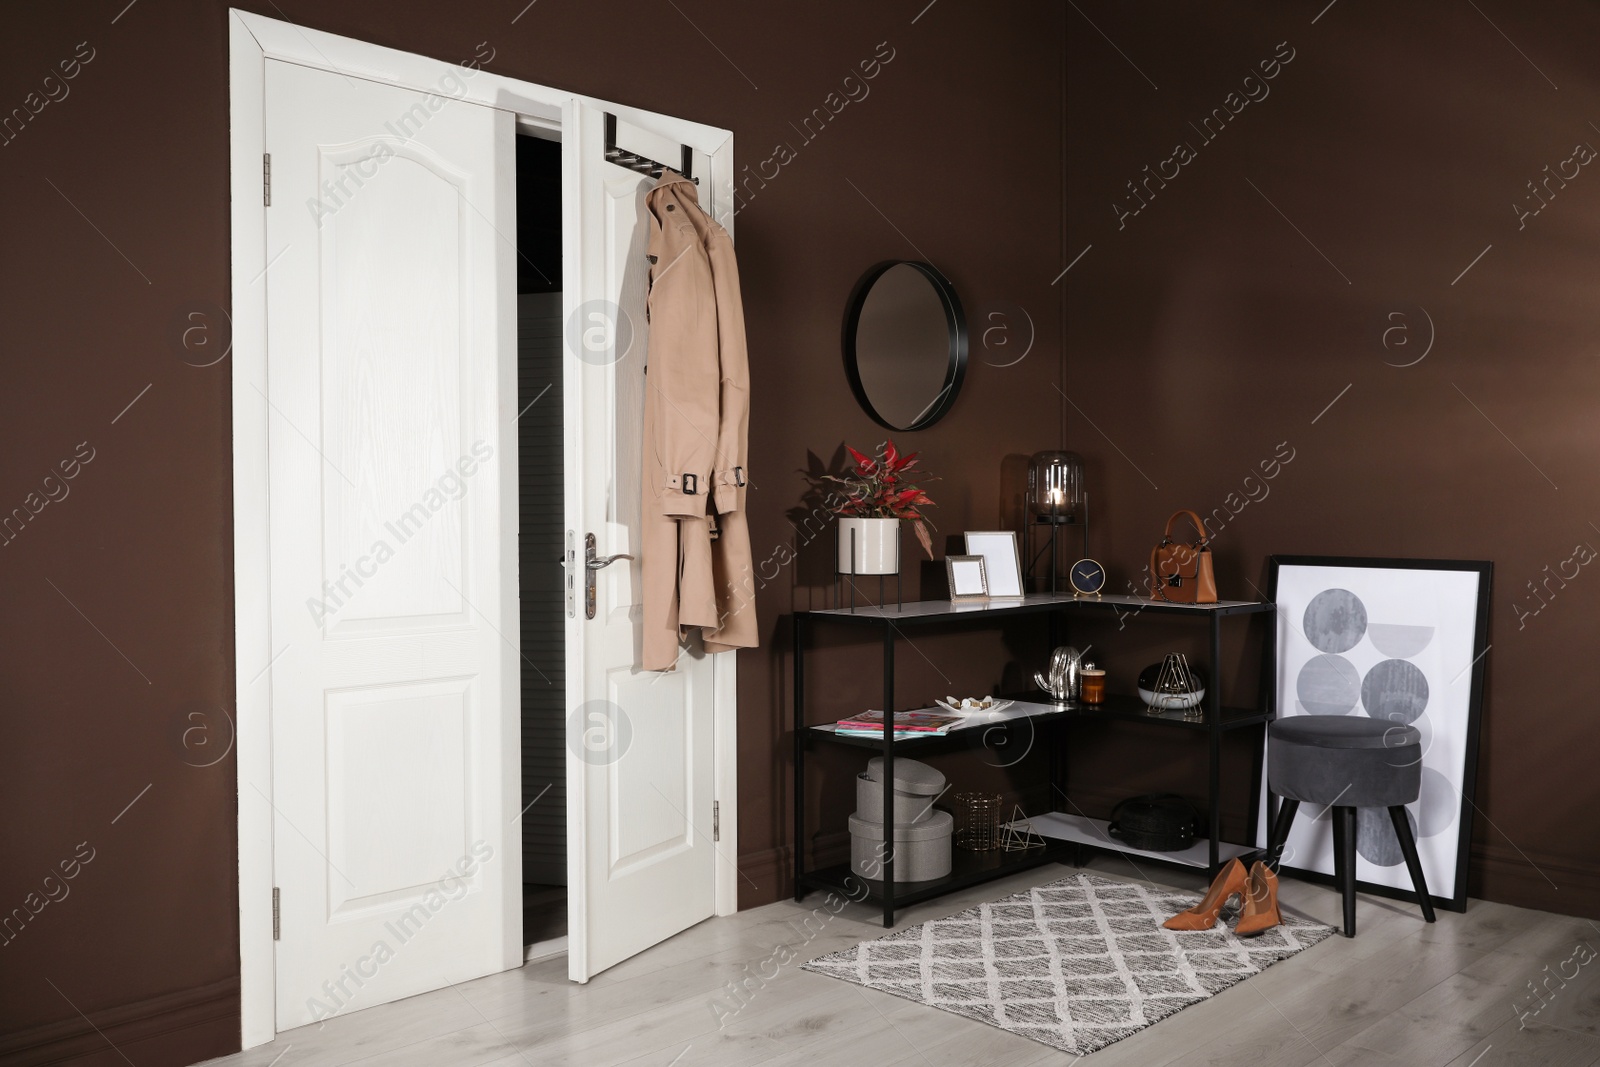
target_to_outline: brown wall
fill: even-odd
[[[1057,444],[1065,409],[1071,446],[1087,455],[1096,506],[1095,552],[1124,580],[1173,506],[1216,507],[1283,440],[1297,457],[1218,540],[1224,594],[1247,595],[1273,552],[1492,558],[1497,566],[1473,893],[1590,916],[1600,912],[1595,779],[1588,768],[1593,682],[1583,574],[1519,627],[1516,597],[1595,532],[1592,408],[1600,387],[1592,312],[1600,202],[1585,171],[1521,230],[1509,205],[1580,141],[1600,143],[1588,56],[1600,13],[1575,1],[1495,17],[1526,58],[1469,6],[1433,4],[1382,10],[1223,6],[1151,15],[1102,3],[1083,8],[1126,58],[1076,12],[1048,5],[925,6],[789,8],[706,0],[696,5],[537,3],[513,25],[504,5],[282,2],[247,6],[303,24],[453,61],[493,46],[492,70],[733,128],[744,162],[787,140],[798,156],[741,211],[737,227],[753,358],[752,528],[759,560],[796,540],[785,514],[800,502],[808,456],[882,438],[849,397],[837,359],[841,307],[859,272],[881,258],[928,258],[953,279],[975,326],[968,388],[943,424],[903,439],[936,469],[941,533],[1002,522],[1001,461]],[[84,40],[95,56],[0,155],[0,304],[6,375],[0,509],[18,505],[84,440],[95,456],[0,554],[0,678],[7,701],[0,914],[20,904],[84,841],[95,856],[0,953],[0,1062],[38,1062],[46,1049],[114,1059],[77,1014],[81,1008],[139,1064],[188,1063],[237,1043],[233,765],[225,751],[232,697],[228,365],[187,366],[178,340],[185,313],[228,303],[226,14],[217,2],[89,8],[7,12],[0,24],[0,113],[20,104]],[[762,594],[762,651],[740,655],[743,905],[777,899],[789,869],[787,613],[823,603],[826,580],[806,564],[785,567]],[[1015,629],[992,636],[933,635],[901,648],[900,694],[907,700],[1013,682],[1041,653],[1039,634]],[[1296,57],[1141,213],[1117,223],[1116,199],[1284,39]],[[1074,754],[1074,787],[1089,799],[1185,770],[1185,755],[1151,740],[1100,737]],[[839,709],[875,702],[876,653],[823,642],[813,691]],[[792,128],[885,40],[896,56],[813,144]],[[1027,359],[979,339],[1002,306],[1015,342],[1030,317],[1037,336]],[[1152,632],[1118,649],[1132,666],[1170,639]],[[814,788],[847,788],[850,765],[819,765]],[[1224,658],[1245,684],[1255,663],[1242,642]],[[1439,334],[1427,359],[1404,369],[1424,341],[1423,308]],[[1060,399],[1063,320],[1073,405]],[[1397,321],[1409,325],[1411,347],[1383,347]],[[818,799],[836,829],[845,807]],[[1065,282],[1050,281],[1087,245]]]
[[[85,40],[94,56],[0,154],[0,318],[5,366],[0,515],[41,485],[46,472],[86,440],[95,456],[0,554],[0,679],[7,705],[0,805],[5,814],[0,910],[19,906],[85,840],[94,857],[0,952],[0,1064],[80,1053],[79,1063],[123,1062],[77,1013],[83,1010],[137,1064],[185,1064],[238,1047],[234,764],[226,752],[233,691],[228,367],[179,344],[189,311],[206,311],[217,328],[229,298],[226,4],[113,0],[83,8],[15,8],[0,15],[0,114],[10,112]],[[1039,4],[998,12],[949,3],[829,4],[794,7],[706,0],[676,5],[541,1],[512,23],[518,4],[267,1],[242,5],[273,17],[455,62],[494,48],[490,70],[732,128],[740,162],[756,162],[787,141],[797,157],[747,203],[736,221],[753,360],[752,529],[760,559],[794,538],[784,514],[800,501],[808,450],[830,457],[843,440],[870,447],[883,436],[851,402],[837,354],[844,301],[859,273],[881,258],[929,258],[954,281],[972,317],[1004,303],[1017,342],[1024,310],[1038,332],[1030,356],[1012,368],[987,366],[979,346],[964,396],[944,424],[911,440],[946,479],[936,487],[942,531],[998,522],[1000,458],[1059,443],[1059,343],[1061,16]],[[784,775],[785,658],[771,648],[741,656],[741,848],[749,906],[781,896],[789,810]],[[894,50],[864,99],[847,105],[810,144],[793,129],[883,43]],[[762,640],[778,641],[797,595],[791,566],[763,593]],[[988,685],[989,666],[950,686]],[[1015,358],[992,334],[993,364]]]
[[[1496,564],[1471,895],[1589,916],[1600,914],[1600,786],[1591,766],[1596,713],[1592,567],[1553,593],[1538,614],[1528,586],[1569,559],[1578,544],[1598,546],[1600,343],[1600,176],[1587,167],[1521,228],[1512,203],[1528,202],[1527,182],[1572,156],[1575,144],[1600,145],[1600,91],[1589,46],[1600,37],[1600,8],[1575,2],[1489,9],[1455,4],[1353,5],[1285,5],[1225,3],[1148,12],[1102,3],[1083,7],[1126,58],[1074,13],[1068,21],[1068,253],[1093,245],[1069,274],[1067,330],[1072,398],[1095,423],[1073,416],[1068,440],[1088,457],[1108,562],[1120,578],[1138,569],[1163,518],[1175,507],[1216,508],[1281,441],[1296,451],[1263,500],[1244,507],[1216,541],[1223,595],[1246,596],[1265,584],[1267,554],[1290,553],[1490,559]],[[1286,40],[1295,57],[1210,143],[1190,129]],[[1131,198],[1124,184],[1168,157],[1181,139],[1199,152],[1138,214],[1121,220],[1115,205]],[[1429,339],[1424,308],[1438,334],[1431,353],[1413,366]],[[1249,661],[1238,660],[1234,674],[1249,684]]]

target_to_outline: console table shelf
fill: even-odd
[[[1071,814],[1053,812],[1007,823],[1007,827],[1025,832],[1030,831],[1048,840],[1114,850],[1125,854],[1165,862],[1203,868],[1209,867],[1209,849],[1207,840],[1200,839],[1186,849],[1174,852],[1160,852],[1136,848],[1110,837],[1108,821]],[[1243,857],[1257,850],[1257,846],[1222,842],[1218,846],[1219,856],[1223,863],[1232,858]]]
[[[811,889],[831,889],[855,899],[882,903],[884,926],[893,926],[895,909],[1050,861],[1080,856],[1083,848],[1107,849],[1154,860],[1215,869],[1228,859],[1259,851],[1253,844],[1260,790],[1258,757],[1249,799],[1250,842],[1239,844],[1220,839],[1220,750],[1222,737],[1232,731],[1254,727],[1264,744],[1266,724],[1273,718],[1269,693],[1264,686],[1258,707],[1225,706],[1222,702],[1216,667],[1221,657],[1221,620],[1273,611],[1271,603],[1226,600],[1213,605],[1183,605],[1126,596],[1084,598],[1063,594],[1032,594],[1019,598],[981,602],[930,601],[801,612],[794,615],[794,782],[795,900]],[[1120,722],[1178,728],[1205,735],[1209,742],[1208,836],[1181,853],[1163,853],[1134,849],[1109,837],[1105,821],[1059,812],[1039,814],[1027,820],[1046,845],[1021,852],[972,853],[954,850],[952,872],[944,878],[915,883],[893,883],[893,849],[885,840],[882,879],[865,879],[846,864],[806,870],[805,759],[807,750],[818,744],[864,748],[883,757],[886,839],[894,821],[893,766],[894,757],[979,746],[995,726],[1028,722],[1049,745],[1052,791],[1066,796],[1061,731],[1083,721]],[[951,624],[992,625],[1013,616],[1039,615],[1048,620],[1052,645],[1068,615],[1115,612],[1122,621],[1145,613],[1207,620],[1213,681],[1206,694],[1203,716],[1196,721],[1178,712],[1149,713],[1139,698],[1109,693],[1103,705],[1041,703],[1036,692],[1022,696],[1001,713],[976,717],[942,735],[906,738],[836,734],[833,723],[809,724],[806,712],[805,655],[810,632],[819,625],[857,626],[876,631],[883,645],[883,709],[897,711],[894,696],[895,639],[908,628]]]
[[[1006,616],[1046,612],[1065,609],[1111,611],[1121,614],[1177,614],[1205,618],[1257,613],[1274,610],[1272,604],[1253,601],[1220,601],[1214,604],[1188,605],[1124,595],[1108,595],[1096,598],[1057,593],[1041,593],[1012,598],[1001,598],[982,601],[927,601],[813,610],[797,614],[811,618],[865,624],[899,623],[928,624],[973,617],[989,620]]]

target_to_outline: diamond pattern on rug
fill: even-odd
[[[1197,902],[1196,896],[1080,874],[812,959],[804,968],[968,1017],[1073,1054],[1087,1055],[1211,996],[1332,935],[1332,927],[1285,915],[1284,924],[1251,938],[1235,937],[1228,912],[1211,931],[1168,931],[1160,923]]]

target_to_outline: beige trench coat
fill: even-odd
[[[694,183],[667,169],[649,194],[651,277],[642,476],[643,669],[672,670],[679,654],[681,637],[692,627],[700,627],[706,649],[714,652],[758,645],[752,560],[745,510],[749,406],[748,359],[737,269],[731,236],[700,207]]]

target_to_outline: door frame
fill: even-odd
[[[563,155],[576,150],[574,114],[579,101],[666,131],[711,158],[710,187],[727,192],[719,201],[731,208],[734,180],[732,132],[479,70],[462,79],[459,65],[229,9],[231,303],[234,619],[241,1046],[249,1049],[275,1037],[275,955],[272,926],[274,812],[273,807],[270,665],[283,650],[271,648],[267,369],[265,278],[269,270],[263,203],[265,60],[274,59],[425,93],[435,91],[444,75],[453,72],[466,84],[461,99],[515,113],[521,124],[563,131]],[[716,847],[715,914],[727,915],[737,911],[737,835],[736,652],[713,655],[713,794],[721,809],[721,835]],[[563,224],[576,225],[576,169],[563,159]],[[718,219],[732,233],[732,210],[723,210]],[[582,265],[574,262],[565,269],[578,278]],[[569,836],[569,854],[581,843]]]

